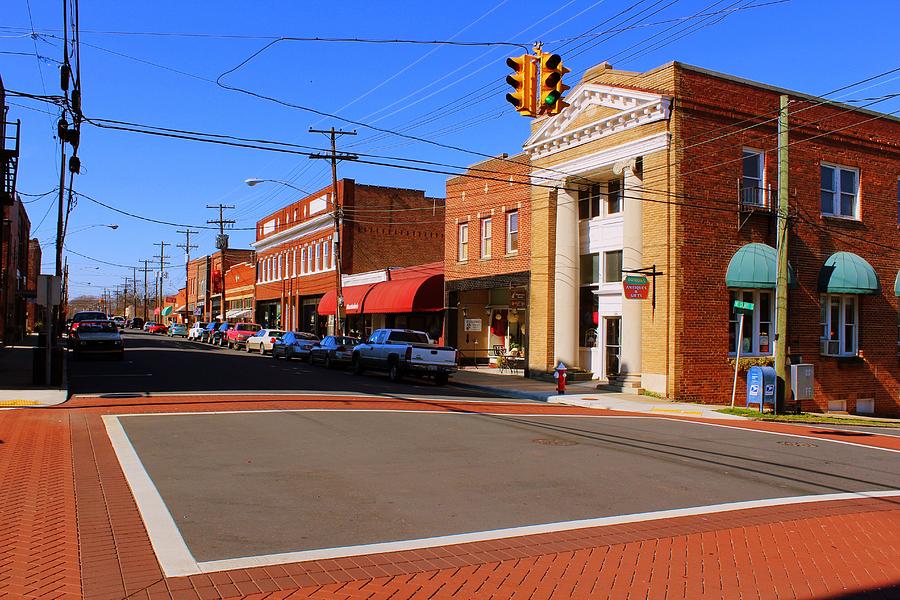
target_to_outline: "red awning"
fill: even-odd
[[[364,313],[371,314],[430,312],[443,310],[443,297],[444,279],[442,274],[428,275],[381,282],[375,285],[365,298]]]
[[[345,314],[362,314],[364,302],[370,290],[378,284],[366,284],[363,285],[343,287],[343,293],[345,310]],[[319,302],[317,310],[319,315],[334,315],[336,311],[336,291],[332,290],[326,293]]]

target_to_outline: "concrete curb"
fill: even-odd
[[[453,387],[492,394],[500,397],[529,400],[543,402],[547,402],[547,400],[553,393],[531,392],[473,384],[457,382],[452,380],[448,383]]]

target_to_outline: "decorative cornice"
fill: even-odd
[[[581,144],[648,123],[668,119],[670,112],[670,98],[655,94],[588,84],[578,88],[571,98],[571,106],[559,115],[548,120],[525,142],[524,149],[530,155],[532,160],[542,158]],[[566,130],[583,112],[593,106],[601,106],[620,109],[619,112],[573,129]]]
[[[334,216],[330,213],[325,213],[264,238],[251,243],[250,245],[258,252],[265,251],[273,246],[294,240],[305,236],[314,233],[328,229],[333,229]],[[322,227],[327,223],[331,225],[328,227]]]
[[[617,163],[638,157],[667,147],[669,142],[669,132],[661,132],[656,134],[609,148],[565,162],[554,164],[545,168],[539,168],[534,170],[531,175],[533,185],[548,185],[548,180],[555,178],[560,179],[560,187],[566,187],[565,176],[586,173],[604,167],[613,167]]]

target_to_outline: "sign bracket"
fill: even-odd
[[[655,311],[656,305],[656,277],[666,274],[661,271],[657,271],[657,265],[653,264],[651,267],[647,267],[631,270],[627,270],[623,269],[621,273],[625,274],[642,275],[652,278],[652,307]]]

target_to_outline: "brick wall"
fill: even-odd
[[[527,155],[521,155],[491,159],[472,165],[466,172],[476,177],[459,176],[447,180],[447,208],[443,254],[446,280],[451,280],[527,271],[530,265],[531,243],[531,209],[530,164]],[[507,253],[507,213],[518,210],[518,251]],[[481,218],[492,218],[491,258],[483,259],[480,255]],[[468,256],[461,262],[458,256],[459,225],[468,222]]]
[[[834,106],[810,107],[813,102],[795,95],[791,103],[790,198],[792,215],[789,256],[799,283],[789,292],[789,352],[816,366],[816,401],[805,408],[826,409],[829,400],[846,400],[849,411],[854,411],[857,398],[875,398],[877,414],[899,414],[900,364],[897,354],[897,302],[892,285],[900,264],[900,254],[865,241],[898,246],[898,178],[900,174],[900,122]],[[741,174],[742,147],[766,150],[765,174],[772,186],[777,181],[776,130],[773,122],[701,145],[697,144],[736,129],[733,122],[776,116],[780,92],[680,67],[675,110],[678,137],[672,141],[683,150],[675,156],[683,192],[707,210],[680,208],[678,218],[681,297],[677,303],[678,322],[677,349],[680,371],[674,395],[682,399],[722,402],[731,396],[731,369],[727,362],[729,305],[724,276],[729,261],[737,249],[751,241],[775,245],[775,218],[753,215],[739,232],[737,213],[721,210],[728,206],[737,207],[737,181]],[[883,289],[879,295],[860,297],[859,343],[863,359],[841,359],[819,356],[819,311],[818,272],[829,255],[842,250],[857,253],[875,268]],[[819,168],[822,161],[859,169],[861,221],[849,221],[819,216]],[[838,128],[841,132],[815,137]]]

